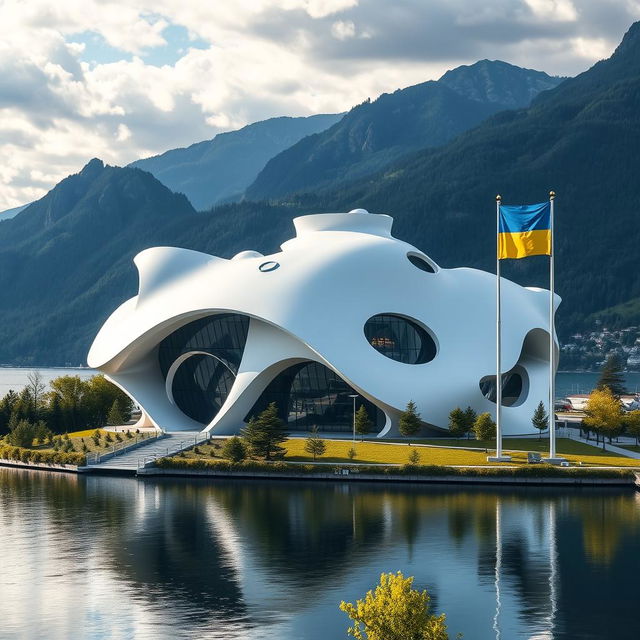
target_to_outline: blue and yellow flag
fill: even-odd
[[[517,259],[537,255],[551,255],[551,209],[550,202],[541,203],[539,204],[511,206],[499,205],[499,228],[498,259],[512,258]]]

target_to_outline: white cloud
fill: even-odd
[[[571,0],[526,0],[526,4],[530,7],[536,17],[546,20],[561,21],[574,21],[579,17],[576,9]]]
[[[31,201],[95,155],[114,165],[200,140],[269,116],[339,112],[378,94],[439,76],[448,68],[484,57],[497,58],[558,74],[577,73],[597,58],[608,55],[632,20],[640,17],[638,0],[485,0],[480,7],[475,0],[281,0],[241,0],[209,3],[178,0],[57,0],[0,0],[0,210]],[[171,44],[169,25],[184,27],[188,34],[175,63],[155,66],[146,61],[148,53]],[[108,48],[112,62],[93,62],[85,44],[95,37]]]
[[[355,25],[353,21],[347,20],[349,21],[337,21],[332,24],[331,28],[331,32],[334,37],[339,40],[344,40],[355,36]]]

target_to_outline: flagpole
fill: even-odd
[[[496,195],[496,214],[497,218],[496,225],[496,272],[497,276],[496,283],[496,386],[496,458],[499,460],[502,456],[502,429],[501,418],[502,396],[501,373],[501,285],[499,244],[500,240],[500,213],[501,195]]]
[[[550,336],[549,349],[549,418],[550,440],[550,449],[549,458],[552,462],[557,457],[556,450],[555,405],[555,368],[554,364],[555,354],[555,340],[554,285],[554,220],[554,210],[555,192],[551,190],[549,194],[550,200],[550,268],[550,276],[549,325]]]

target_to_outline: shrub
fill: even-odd
[[[238,463],[244,461],[247,456],[247,448],[241,439],[236,436],[227,439],[222,449],[222,456],[226,459],[234,463]]]
[[[123,440],[123,439],[120,433],[116,433],[115,437],[118,442],[122,442]]]
[[[132,433],[128,430],[125,433],[125,434],[128,439],[132,439],[133,437]]]
[[[13,429],[7,436],[7,441],[12,444],[19,447],[31,447],[36,434],[36,426],[27,420],[20,420]]]

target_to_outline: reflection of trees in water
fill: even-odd
[[[561,602],[560,606],[563,628],[571,630],[575,637],[612,638],[619,640],[637,640],[637,613],[632,602],[637,588],[637,577],[640,573],[640,501],[634,492],[614,489],[572,491],[562,502],[562,526],[558,527],[558,553]]]
[[[587,501],[578,499],[570,501],[570,507],[580,514],[582,525],[584,550],[587,557],[591,562],[604,565],[611,565],[625,536],[637,536],[640,526],[640,510],[637,503],[627,494],[617,493],[613,495],[609,494],[600,495],[596,498],[592,497]]]

